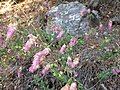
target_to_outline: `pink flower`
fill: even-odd
[[[70,47],[71,45],[71,47],[77,44],[77,38],[74,37],[70,40],[69,45]]]
[[[34,72],[38,69],[36,67],[36,69],[32,66],[30,67],[29,68],[29,72],[33,73]]]
[[[65,44],[60,48],[59,52],[62,54],[64,54],[65,51],[67,46]]]
[[[87,14],[89,10],[88,10],[84,8],[80,11],[80,15],[83,16]]]
[[[39,68],[39,65],[41,61],[40,61],[42,57],[41,57],[36,54],[35,53],[34,59],[30,68],[29,67],[29,71],[33,73],[35,71]]]
[[[104,29],[103,24],[100,23],[99,28],[100,32],[103,32]]]
[[[60,31],[57,36],[56,38],[59,39],[61,39],[62,35],[63,37],[64,31]]]
[[[34,59],[30,68],[29,69],[30,73],[31,71],[32,73],[38,69],[40,64],[43,60],[45,56],[49,54],[50,50],[50,48],[45,48],[44,50],[39,52],[34,55]]]
[[[47,64],[44,68],[41,73],[42,75],[46,75],[48,72],[50,68],[50,64]]]
[[[111,30],[112,28],[112,22],[113,21],[109,20],[108,25],[108,29]]]
[[[32,45],[32,43],[28,40],[25,44],[23,48],[25,52],[28,52],[30,49]]]
[[[31,34],[27,36],[29,37],[29,39],[25,44],[23,48],[24,51],[27,52],[29,51],[33,44],[34,45],[36,42],[37,37],[36,37]]]
[[[49,54],[51,50],[49,49],[51,48],[45,48],[42,52],[41,50],[41,54],[44,55],[44,56]]]
[[[71,68],[75,68],[79,63],[79,58],[75,58],[73,61],[70,56],[69,58],[68,56],[67,61],[68,62],[66,62],[69,67]]]
[[[75,82],[73,82],[70,87],[70,90],[77,90],[77,83]]]
[[[120,74],[120,69],[112,69],[112,73],[118,75],[116,74]]]
[[[20,67],[17,72],[17,76],[20,78],[22,75],[23,77],[22,68],[23,67]]]
[[[87,9],[87,13],[90,13],[92,11],[89,9]]]
[[[16,30],[16,26],[12,24],[11,24],[8,26],[7,37],[6,39],[10,39],[14,34]]]
[[[60,89],[61,90],[70,90],[70,86],[71,85],[67,84]]]
[[[66,62],[69,67],[74,68],[75,66],[73,63],[73,62],[70,56],[68,56],[67,61],[68,62]]]

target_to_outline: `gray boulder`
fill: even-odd
[[[87,10],[86,6],[85,6],[82,4],[76,1],[77,2],[71,2],[67,4],[61,4],[57,6],[52,7],[51,10],[50,9],[47,13],[48,19],[47,27],[46,28],[47,32],[51,32],[57,30],[59,31],[60,29],[66,31],[66,33],[68,33],[74,36],[81,36],[88,32],[89,30],[89,24],[87,16]],[[83,11],[83,15],[82,13]]]

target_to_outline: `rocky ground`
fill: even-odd
[[[52,6],[57,6],[63,3],[68,4],[75,0],[17,0],[17,2],[13,2],[12,0],[0,0],[0,36],[3,36],[3,40],[5,40],[5,35],[7,28],[10,23],[17,23],[17,32],[15,36],[9,41],[2,42],[0,50],[0,89],[3,90],[59,90],[68,83],[76,82],[78,86],[77,85],[78,90],[120,90],[120,1],[118,0],[77,0],[80,2],[90,10],[89,14],[87,14],[88,18],[89,26],[89,32],[87,32],[88,38],[85,33],[80,37],[78,37],[78,43],[70,49],[68,45],[67,48],[68,49],[64,55],[58,53],[59,48],[64,44],[68,44],[70,36],[69,33],[59,41],[55,41],[51,34],[46,33],[46,27],[50,29],[51,26],[49,24],[51,18],[45,14],[50,11]],[[41,50],[47,46],[49,46],[53,51],[46,57],[47,59],[40,67],[35,73],[30,73],[28,69],[32,62],[34,54],[39,50],[34,48],[38,48]],[[23,45],[22,44],[27,41],[27,35],[31,33],[38,37],[37,43],[32,50],[28,53],[24,53],[21,49]],[[70,68],[65,64],[68,56],[71,56],[72,59],[76,58],[80,61],[76,68]],[[44,76],[40,76],[40,72],[47,63],[51,63],[51,70]],[[110,30],[108,26],[109,21],[112,21],[112,26]],[[65,22],[65,26],[71,30],[75,27],[68,27]],[[19,78],[18,72],[22,73]],[[53,21],[57,16],[53,17]],[[60,12],[64,11],[62,9]],[[66,88],[62,90],[67,90]],[[102,27],[99,25],[103,25]],[[99,16],[99,18],[96,17]]]

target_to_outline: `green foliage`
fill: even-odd
[[[105,37],[105,38],[101,40],[100,45],[100,47],[101,49],[105,47],[106,45],[107,47],[107,44],[111,42],[111,37]]]
[[[4,48],[0,48],[0,57],[1,57],[7,53],[7,50]]]
[[[104,60],[113,59],[118,56],[120,55],[120,49],[116,50],[115,50],[104,53],[102,57],[100,57]]]
[[[78,45],[84,45],[85,43],[84,39],[83,38],[79,38],[81,39],[78,39]]]
[[[50,43],[52,40],[53,42],[53,40],[55,37],[55,33],[48,34],[45,30],[41,30],[39,33],[43,41],[47,42],[45,43]]]
[[[57,65],[55,64],[51,64],[51,69],[52,75],[63,83],[63,84],[67,82],[68,78],[64,73],[63,71],[59,71]]]
[[[107,71],[103,71],[101,72],[97,75],[100,80],[104,80],[110,76],[111,75],[112,75],[110,71],[109,70]]]
[[[84,87],[82,83],[78,81],[78,90],[84,90]]]
[[[48,85],[47,87],[46,81],[45,83],[42,77],[41,79],[38,75],[34,75],[34,78],[33,83],[39,87],[39,89],[44,90],[49,90]]]

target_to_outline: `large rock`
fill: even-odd
[[[61,4],[55,7],[55,6],[51,8],[52,9],[47,12],[47,14],[48,18],[49,16],[47,25],[46,30],[49,32],[57,30],[63,30],[70,34],[74,36],[81,36],[88,32],[89,30],[89,23],[87,17],[87,15],[86,15],[88,11],[86,7],[82,4],[76,1],[77,2],[71,2],[67,4]]]

